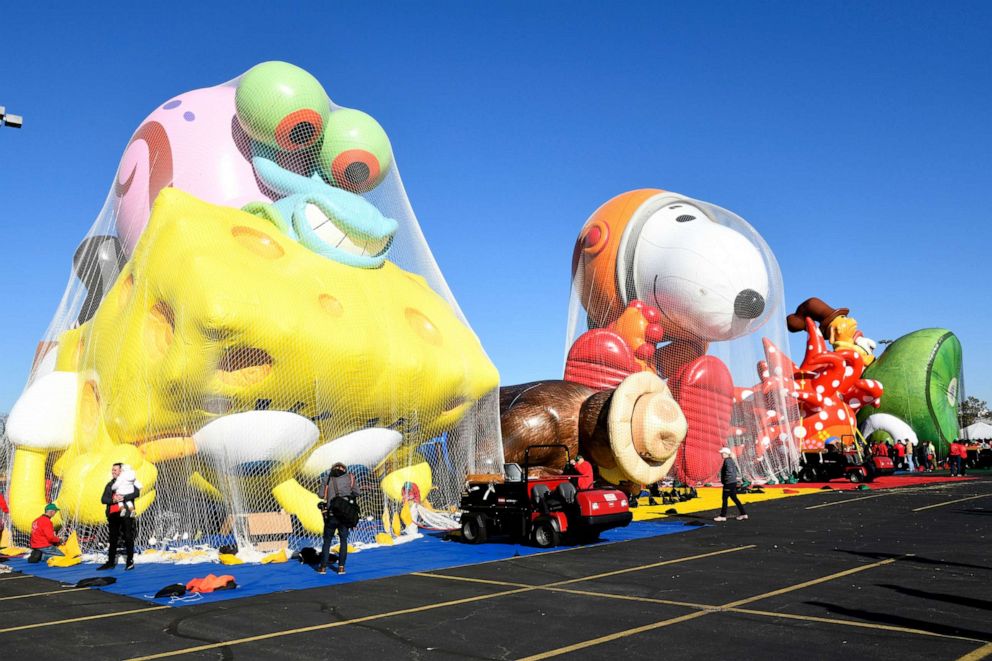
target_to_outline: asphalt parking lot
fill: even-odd
[[[4,659],[144,659],[435,658],[439,659],[666,658],[860,659],[978,659],[992,656],[992,551],[989,546],[992,518],[992,480],[985,476],[975,481],[870,492],[836,491],[753,504],[749,522],[731,521],[684,534],[591,546],[431,572],[171,609],[91,589],[62,588],[52,581],[16,574],[0,576],[0,656]],[[710,520],[712,513],[700,513],[698,521]]]

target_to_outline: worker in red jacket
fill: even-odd
[[[961,465],[961,460],[960,456],[961,452],[961,447],[956,439],[949,444],[948,461],[951,477],[959,476]]]
[[[590,462],[585,461],[581,454],[576,456],[574,467],[578,474],[577,483],[577,488],[580,490],[590,489],[593,485],[593,468]]]
[[[905,445],[901,442],[897,442],[895,446],[896,460],[896,467],[900,469],[905,468],[905,459],[906,449]]]
[[[31,551],[28,561],[30,563],[37,563],[45,556],[60,556],[64,554],[57,548],[64,543],[59,536],[55,534],[54,527],[51,519],[59,512],[59,508],[53,503],[48,503],[45,508],[43,514],[33,521],[31,528],[31,532],[29,544]]]
[[[6,502],[4,498],[2,493],[0,493],[0,514],[9,514],[9,510]],[[4,517],[0,516],[0,534],[2,534],[4,530],[4,523],[3,521]]]

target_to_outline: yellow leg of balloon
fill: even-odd
[[[196,446],[191,437],[172,437],[147,442],[141,445],[139,449],[143,453],[145,460],[154,463],[191,456],[196,453]]]
[[[195,488],[204,494],[219,502],[223,502],[223,494],[198,471],[191,474],[188,481],[189,485]]]
[[[294,479],[289,479],[282,482],[273,488],[272,493],[280,505],[289,513],[295,515],[307,530],[314,533],[321,533],[323,529],[323,516],[316,504],[320,501],[318,496],[301,485]]]
[[[46,476],[45,472],[48,455],[47,451],[41,451],[28,448],[19,447],[14,451],[9,492],[9,506],[12,524],[20,531],[26,533],[30,531],[32,522],[43,513],[46,503],[45,482]],[[53,522],[58,526],[59,520],[57,516]]]

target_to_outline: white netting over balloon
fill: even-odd
[[[621,194],[600,207],[583,226],[577,241],[572,265],[573,281],[566,346],[565,379],[599,389],[614,388],[631,373],[652,372],[664,378],[687,420],[687,433],[672,466],[672,476],[690,485],[716,481],[722,461],[718,448],[730,446],[746,479],[759,482],[788,479],[798,466],[801,428],[795,400],[786,329],[782,280],[775,256],[759,234],[738,215],[711,204],[654,188]],[[630,479],[617,474],[612,481]]]
[[[345,463],[358,480],[362,517],[351,539],[358,544],[389,544],[414,531],[413,520],[440,520],[456,503],[466,473],[490,473],[502,470],[497,401],[498,374],[452,297],[410,208],[385,130],[367,113],[334,105],[318,81],[306,71],[285,63],[267,62],[224,84],[169,97],[140,124],[127,146],[105,205],[73,257],[70,282],[37,354],[30,379],[10,418],[6,490],[16,537],[21,541],[48,501],[59,504],[61,529],[78,531],[84,550],[98,549],[107,539],[102,494],[115,461],[132,466],[138,480],[139,545],[196,549],[236,542],[242,548],[313,544],[323,525],[316,492],[321,477],[336,461]]]

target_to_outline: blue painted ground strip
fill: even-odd
[[[437,535],[426,535],[422,538],[399,546],[368,549],[354,554],[349,558],[346,575],[339,576],[331,572],[322,575],[294,560],[285,563],[264,565],[254,564],[227,566],[216,563],[177,565],[161,563],[138,564],[133,571],[125,572],[121,562],[115,570],[96,571],[97,564],[83,564],[68,568],[50,568],[43,563],[29,564],[23,559],[11,559],[8,563],[15,570],[67,584],[74,584],[84,578],[99,576],[114,576],[118,582],[99,589],[160,604],[170,603],[168,599],[154,599],[154,594],[166,585],[180,583],[209,574],[234,576],[239,588],[204,595],[202,600],[195,602],[174,601],[171,605],[178,606],[241,598],[270,593],[304,589],[397,576],[419,571],[431,571],[553,551],[515,544],[494,542],[478,545],[470,545],[455,541],[446,541]],[[598,545],[691,531],[699,528],[678,522],[646,521],[607,531]]]

